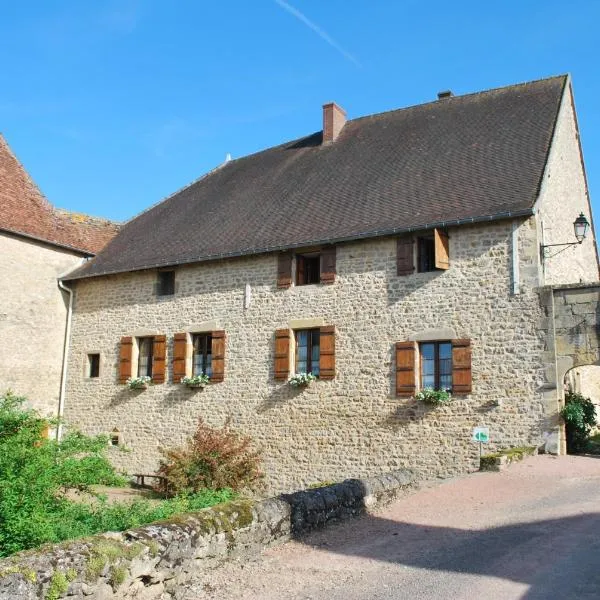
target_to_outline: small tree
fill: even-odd
[[[165,459],[161,460],[158,473],[166,478],[169,491],[173,493],[192,493],[207,489],[215,490],[228,488],[238,490],[256,485],[263,476],[260,467],[261,459],[260,454],[251,447],[252,443],[251,438],[232,430],[227,422],[223,428],[208,427],[200,417],[195,433],[183,447],[172,449],[160,449]]]
[[[588,447],[590,433],[593,427],[596,426],[596,420],[595,407],[591,400],[578,393],[571,392],[567,392],[565,406],[560,413],[565,422],[566,432],[567,449],[568,453],[572,454],[584,452]]]

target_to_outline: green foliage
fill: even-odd
[[[181,448],[160,450],[164,457],[161,461],[158,473],[166,478],[170,492],[189,494],[204,489],[219,489],[228,488],[236,491],[256,484],[263,476],[260,470],[261,459],[259,453],[251,449],[251,439],[232,430],[227,422],[223,428],[212,428],[199,419],[197,430],[192,438]]]
[[[428,404],[435,405],[442,405],[450,403],[452,401],[452,397],[450,392],[446,390],[435,390],[432,388],[425,388],[417,393],[415,397],[416,399]]]
[[[566,395],[566,402],[565,407],[561,410],[561,415],[565,423],[566,429],[567,450],[570,454],[583,452],[587,450],[589,443],[590,432],[596,424],[596,417],[594,405],[590,399],[584,397],[578,393],[568,392]]]
[[[45,600],[59,600],[64,593],[68,590],[69,580],[66,574],[61,571],[55,571],[51,578],[49,587],[46,595]]]
[[[117,475],[104,455],[108,441],[105,436],[89,437],[77,432],[69,433],[60,443],[43,437],[48,423],[35,412],[23,407],[24,399],[7,392],[0,400],[0,556],[6,556],[18,551],[35,547],[48,542],[53,543],[106,531],[119,531],[169,517],[180,512],[196,510],[230,499],[233,495],[230,490],[208,491],[155,504],[141,500],[133,503],[109,504],[101,496],[92,504],[74,503],[65,494],[70,488],[91,493],[91,484],[123,485],[125,480]]]

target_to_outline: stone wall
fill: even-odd
[[[508,221],[450,229],[450,266],[449,270],[396,276],[396,238],[377,239],[338,245],[336,283],[276,289],[277,256],[266,255],[178,267],[175,297],[159,298],[153,294],[156,272],[146,271],[77,281],[69,366],[66,419],[91,434],[119,429],[127,454],[113,448],[114,463],[130,472],[151,472],[156,468],[159,447],[180,445],[193,430],[198,416],[218,427],[229,418],[235,428],[249,434],[262,449],[271,492],[302,488],[315,482],[370,475],[401,467],[414,467],[427,476],[445,476],[478,469],[478,446],[471,441],[472,426],[490,426],[492,449],[541,443],[544,409],[540,395],[542,342],[536,328],[539,317],[535,220],[518,221],[521,294],[511,293],[512,223]],[[431,409],[413,399],[395,397],[393,344],[398,341],[441,335],[472,340],[473,393],[458,397],[448,406]],[[299,391],[273,379],[274,332],[302,318],[336,327],[336,377]],[[203,323],[227,332],[225,380],[194,392],[171,380],[172,335]],[[168,381],[135,393],[117,382],[119,338],[146,333],[167,335]],[[101,353],[100,378],[86,380],[84,366],[88,352]],[[248,309],[244,304],[246,284],[252,291]]]
[[[113,533],[19,554],[0,561],[0,600],[23,600],[100,598],[104,600],[134,598],[148,600],[169,596],[178,597],[178,587],[227,558],[256,555],[267,546],[284,541],[295,535],[338,521],[362,514],[366,509],[391,500],[414,483],[414,475],[406,470],[364,480],[350,480],[337,484],[260,501],[236,501],[121,533]]]
[[[0,394],[9,389],[28,398],[33,406],[45,415],[57,413],[68,299],[64,298],[57,284],[57,277],[80,263],[80,255],[18,236],[0,232],[0,288],[2,292],[0,307]]]
[[[582,211],[591,223],[591,208],[587,193],[584,168],[580,152],[579,136],[569,82],[560,110],[537,205],[540,225],[540,244],[559,244],[576,241],[573,228],[573,221]],[[599,275],[596,242],[592,228],[581,245],[549,248],[543,263],[543,275],[542,282],[549,285],[598,281]]]

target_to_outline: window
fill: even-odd
[[[175,291],[175,270],[169,270],[165,271],[158,271],[157,288],[157,295],[162,296],[173,295]]]
[[[87,355],[88,361],[88,378],[99,378],[100,362],[100,354],[95,353]]]
[[[427,237],[421,237],[417,238],[418,258],[418,272],[426,272],[435,270],[435,245],[433,236],[429,236]]]
[[[452,390],[453,384],[452,377],[453,373],[452,368],[452,342],[427,342],[419,344],[421,364],[421,389],[428,388],[432,388],[436,390]]]
[[[300,254],[296,256],[296,285],[305,285],[319,283],[320,281],[320,254],[316,253],[312,253],[304,255]]]
[[[137,375],[138,377],[145,376],[152,376],[153,356],[154,337],[144,337],[142,338],[138,338],[138,370]]]
[[[295,332],[296,344],[295,355],[296,359],[295,370],[296,373],[311,373],[318,377],[320,373],[320,329],[308,329],[306,330],[298,330]]]
[[[121,439],[121,435],[118,429],[114,428],[110,434],[110,445],[113,446],[119,446],[120,444]]]
[[[192,336],[193,352],[192,375],[203,375],[212,376],[212,336],[209,334],[194,334]]]

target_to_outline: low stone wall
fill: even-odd
[[[369,479],[352,479],[336,484],[259,501],[239,500],[120,533],[110,533],[21,553],[0,561],[0,599],[55,600],[62,598],[107,600],[114,598],[133,598],[144,600],[170,596],[177,599],[179,587],[199,574],[200,570],[211,567],[229,558],[256,554],[266,547],[286,540],[293,536],[330,523],[359,515],[375,505],[388,502],[416,481],[411,471],[402,470]]]
[[[505,469],[511,464],[515,462],[521,461],[528,456],[533,456],[538,454],[538,448],[534,447],[523,447],[503,450],[497,453],[485,455],[480,458],[480,471],[500,471]]]

